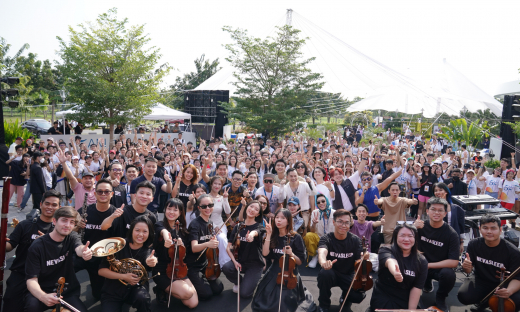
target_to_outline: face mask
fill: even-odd
[[[162,165],[164,168],[165,164],[165,161],[162,161],[161,163],[161,167]]]
[[[454,182],[456,182],[460,181],[460,177],[456,176],[454,176],[453,179]]]
[[[44,163],[45,161],[44,157],[43,159],[42,157],[40,160],[40,163]]]

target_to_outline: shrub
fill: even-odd
[[[5,138],[6,146],[10,146],[11,144],[15,142],[16,137],[22,137],[23,139],[22,146],[25,146],[25,142],[29,137],[33,135],[30,131],[21,127],[21,123],[20,125],[17,118],[14,122],[10,122],[4,121]]]
[[[488,168],[492,168],[494,169],[500,167],[500,161],[498,160],[491,159],[487,161],[484,164],[485,167]]]

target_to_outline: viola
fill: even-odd
[[[235,259],[236,260],[238,260],[238,254],[240,246],[240,231],[246,227],[246,226],[242,221],[238,226],[238,228],[233,239],[232,252]]]
[[[509,298],[503,299],[505,298],[501,298],[496,295],[492,295],[489,299],[488,303],[490,308],[493,312],[515,312],[515,303]],[[502,266],[500,271],[496,271],[501,275],[496,277],[501,279],[500,280],[501,284],[504,280],[506,271],[504,266]]]
[[[297,287],[297,281],[298,283],[297,277],[294,273],[296,266],[296,262],[294,256],[286,256],[286,248],[284,248],[284,255],[280,258],[279,263],[281,270],[277,277],[277,284],[283,286],[281,285],[285,285],[287,289],[293,289]],[[289,246],[291,241],[291,235],[288,234],[286,243],[285,247]]]
[[[66,285],[64,277],[60,277],[57,283],[56,282],[56,287],[55,291],[56,293],[56,297],[59,298],[61,297]],[[70,310],[65,308],[61,306],[61,302],[58,302],[52,312],[70,312]]]
[[[176,243],[168,248],[168,254],[171,260],[167,267],[166,271],[167,275],[173,280],[171,281],[186,278],[188,270],[187,265],[183,261],[186,254],[186,250],[185,246],[179,245]],[[177,239],[181,239],[179,235],[180,231],[179,228],[181,223],[177,220],[175,223],[175,235]]]
[[[364,260],[363,257],[360,259],[355,261],[355,271],[357,272],[354,279],[352,288],[355,290],[359,290],[366,291],[370,290],[373,286],[373,280],[369,273],[372,271],[372,263],[368,260]],[[367,251],[366,239],[363,235],[362,239],[363,255],[365,255]]]
[[[221,270],[219,262],[219,249],[217,248],[213,249],[211,248],[207,248],[206,251],[207,262],[208,262],[206,267],[205,274],[207,280],[215,280],[220,276],[221,272]],[[213,229],[213,225],[209,223],[208,228],[208,232],[213,234],[213,238],[214,236]]]

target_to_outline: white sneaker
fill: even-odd
[[[238,294],[239,290],[238,285],[233,285],[233,292]]]
[[[308,265],[311,268],[316,268],[318,261],[318,255],[315,255],[311,260]]]

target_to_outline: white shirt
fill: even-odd
[[[285,196],[288,201],[290,197],[297,196],[300,201],[301,211],[306,211],[310,209],[310,205],[309,198],[310,196],[314,196],[318,193],[315,187],[311,190],[308,184],[309,183],[298,181],[299,184],[295,192],[291,189],[290,183],[287,183],[284,187]]]
[[[284,189],[285,188],[272,185],[272,190],[273,191],[269,192],[266,191],[264,186],[263,186],[256,190],[255,196],[262,195],[266,196],[269,203],[270,210],[273,214],[277,209],[279,203],[283,203],[285,196]]]
[[[334,232],[334,226],[332,221],[333,219],[333,215],[335,211],[334,209],[331,209],[330,215],[328,219],[322,218],[320,221],[319,216],[319,209],[314,209],[312,213],[310,218],[311,222],[311,226],[315,224],[314,223],[313,221],[316,217],[318,219],[315,230],[316,230],[316,234],[320,237],[321,237],[328,233]]]

